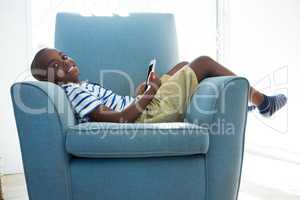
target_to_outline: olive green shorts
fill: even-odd
[[[190,101],[191,97],[195,91],[198,85],[198,81],[195,73],[187,64],[174,74],[172,76],[165,74],[160,78],[161,82],[161,85],[151,102],[147,106],[143,113],[134,121],[137,123],[145,123],[168,122],[172,122],[183,121],[185,112]],[[138,100],[142,95],[138,95],[136,99]]]

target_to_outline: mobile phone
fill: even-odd
[[[150,76],[151,72],[154,72],[155,71],[156,59],[152,59],[150,62],[149,66],[148,67],[148,71],[146,80],[145,91],[149,89],[150,85],[149,83],[150,81]]]

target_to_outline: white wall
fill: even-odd
[[[28,52],[29,46],[27,26],[28,22],[27,11],[26,13],[27,4],[25,0],[4,0],[0,2],[0,24],[1,28],[0,35],[0,57],[1,61],[0,68],[1,72],[0,77],[1,82],[0,87],[1,92],[0,111],[1,115],[0,116],[1,123],[0,124],[0,156],[2,159],[2,164],[1,169],[5,173],[13,173],[22,171],[20,151],[12,107],[10,92],[10,87],[14,81],[18,78],[18,75],[28,68]]]
[[[228,2],[227,8],[226,31],[225,38],[226,42],[224,64],[240,75],[247,77],[253,85],[267,94],[288,93],[288,106],[283,109],[270,119],[264,119],[257,113],[252,113],[248,115],[248,121],[246,133],[246,153],[244,159],[245,164],[243,170],[243,174],[241,188],[241,199],[249,199],[253,200],[264,199],[300,199],[300,176],[299,172],[300,154],[299,141],[300,143],[299,124],[299,100],[300,96],[299,92],[300,42],[300,0],[223,0]]]

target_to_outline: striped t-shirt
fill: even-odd
[[[121,111],[123,110],[134,101],[134,98],[130,96],[123,96],[119,95],[108,89],[106,89],[99,84],[86,81],[78,83],[69,83],[61,85],[67,95],[72,107],[75,112],[76,117],[80,123],[90,121],[88,114],[100,105],[104,105],[112,110],[117,111]]]

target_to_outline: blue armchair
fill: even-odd
[[[148,200],[237,200],[242,165],[249,84],[245,78],[228,76],[224,77],[207,78],[201,82],[189,105],[184,122],[164,123],[88,123],[78,124],[63,90],[53,83],[36,81],[15,83],[11,88],[12,99],[21,148],[28,193],[31,200],[90,200],[94,199],[117,200],[139,199]],[[107,17],[86,17],[74,14],[59,13],[56,20],[55,47],[74,57],[79,64],[82,78],[100,82],[105,86],[123,95],[134,93],[130,85],[136,85],[144,79],[149,60],[156,56],[158,74],[164,73],[178,61],[176,34],[173,15],[169,14],[134,14],[124,17],[117,16]],[[128,80],[128,73],[133,84],[128,84]]]

